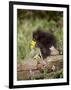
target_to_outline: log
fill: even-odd
[[[47,63],[48,72],[55,71],[57,71],[63,68],[63,55],[58,55],[56,56],[50,56],[45,60]]]
[[[31,60],[33,59],[18,61],[17,64],[17,80],[24,80],[37,79],[42,79],[47,78],[44,76],[48,76],[47,77],[48,80],[50,73],[55,72],[55,73],[63,69],[63,55],[55,55],[57,56],[52,56],[46,57],[48,58],[44,60],[40,59],[39,62],[39,63],[35,60]]]

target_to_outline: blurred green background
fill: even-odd
[[[63,12],[61,11],[47,11],[33,10],[29,10],[17,9],[17,59],[20,60],[27,58],[31,58],[31,53],[30,55],[31,50],[30,46],[32,39],[32,35],[33,31],[37,29],[39,27],[43,28],[43,29],[52,33],[56,36],[57,42],[57,46],[59,50],[63,51]]]

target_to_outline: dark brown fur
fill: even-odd
[[[50,50],[49,48],[52,46],[56,47],[56,37],[51,33],[43,31],[39,29],[34,32],[33,33],[33,40],[35,40],[37,44],[36,43],[36,47],[40,48],[41,53],[44,60],[47,56],[49,56],[51,51]]]

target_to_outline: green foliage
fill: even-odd
[[[54,35],[55,33],[57,40],[57,44],[59,49],[63,50],[63,12],[59,11],[42,11],[32,10],[28,10],[18,9],[17,12],[17,19],[18,17],[17,22],[17,54],[18,60],[20,60],[26,58],[32,58],[31,51],[32,51],[30,47],[30,46],[32,39],[32,35],[33,31],[37,29],[39,27],[43,28],[44,30],[48,31],[52,30],[53,32]],[[35,51],[38,52],[38,50]]]
[[[47,79],[59,78],[63,78],[63,70],[62,69],[60,70],[55,72],[47,73],[46,78]]]

